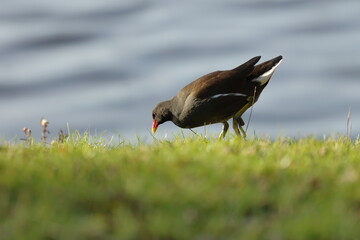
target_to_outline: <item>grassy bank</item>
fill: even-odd
[[[170,141],[131,145],[124,144],[114,147],[79,140],[50,146],[18,144],[0,147],[0,239],[200,239],[318,239],[357,239],[360,235],[360,140],[350,141],[343,139],[316,140],[311,138],[295,140],[280,139],[273,141],[263,139],[243,140],[231,137],[223,141],[206,140],[199,137],[191,139],[180,138]]]

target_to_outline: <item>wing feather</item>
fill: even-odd
[[[217,71],[203,76],[199,78],[183,88],[178,94],[188,94],[201,99],[210,98],[215,95],[232,93],[237,94],[244,94],[243,90],[245,85],[248,84],[246,80],[248,75],[251,74],[254,69],[255,64],[259,61],[260,57],[255,57],[241,65],[231,70],[223,71]]]

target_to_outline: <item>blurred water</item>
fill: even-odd
[[[21,129],[26,126],[40,135],[39,119],[44,115],[50,122],[50,129],[54,135],[60,128],[65,129],[68,122],[72,129],[83,131],[89,129],[93,134],[106,131],[110,134],[118,133],[128,139],[136,136],[149,137],[152,109],[157,102],[170,98],[182,87],[199,76],[218,69],[230,69],[257,55],[262,55],[264,60],[280,55],[284,55],[284,60],[255,106],[249,131],[258,135],[284,136],[295,136],[313,134],[320,136],[324,134],[345,133],[347,112],[351,105],[352,134],[357,135],[360,129],[360,78],[360,0],[331,1],[289,0],[237,1],[233,0],[217,1],[150,1],[130,0],[112,1],[82,0],[76,1],[2,0],[0,11],[0,136],[7,139],[22,135]],[[178,132],[178,128],[170,122],[159,127],[158,137]],[[194,129],[200,132],[219,133],[222,125],[218,124],[210,127]]]

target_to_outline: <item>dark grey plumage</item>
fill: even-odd
[[[153,121],[153,132],[155,132],[158,126],[167,121],[171,121],[178,126],[182,128],[192,128],[220,122],[224,125],[223,130],[219,137],[224,137],[228,129],[227,119],[233,118],[233,127],[237,135],[241,135],[240,130],[245,137],[245,132],[242,128],[244,122],[241,117],[243,113],[257,101],[261,93],[268,83],[276,68],[282,60],[282,55],[268,61],[255,65],[260,59],[260,55],[253,58],[241,65],[231,70],[212,72],[197,79],[186,86],[178,92],[178,94],[171,99],[160,103],[156,105],[152,113]]]

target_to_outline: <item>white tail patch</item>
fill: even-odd
[[[247,95],[239,93],[227,93],[223,94],[219,94],[209,97],[212,98],[216,98],[230,96],[238,96],[247,97]]]
[[[270,78],[275,70],[279,65],[282,61],[282,58],[280,61],[269,70],[258,77],[252,80],[254,82],[260,82],[260,85],[263,85],[268,82]]]

